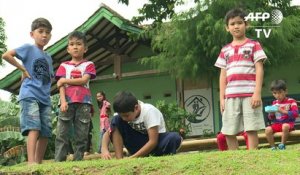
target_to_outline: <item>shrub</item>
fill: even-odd
[[[156,106],[162,113],[164,117],[166,126],[166,129],[169,131],[179,132],[183,137],[188,133],[191,131],[191,124],[186,124],[186,119],[189,118],[195,118],[195,115],[188,112],[184,109],[178,106],[175,102],[171,103],[167,103],[164,101],[157,101]]]

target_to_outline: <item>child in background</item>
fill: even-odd
[[[294,130],[295,120],[298,116],[298,109],[297,102],[293,99],[286,96],[287,94],[287,87],[285,81],[281,80],[274,80],[271,84],[270,89],[272,93],[276,100],[273,101],[272,105],[276,105],[278,107],[278,111],[274,112],[270,112],[268,115],[269,120],[271,120],[272,124],[265,129],[266,137],[270,145],[272,150],[276,150],[276,147],[274,141],[274,133],[278,132],[282,132],[282,135],[281,142],[278,146],[278,149],[283,150],[287,149],[285,145],[288,138],[289,134],[290,131]]]
[[[106,94],[102,91],[99,91],[96,95],[98,107],[100,115],[100,131],[99,144],[99,148],[98,153],[101,153],[101,145],[103,136],[105,132],[109,129],[110,125],[109,116],[111,112],[110,104],[107,100],[106,98]]]
[[[51,136],[51,132],[52,128],[51,123],[51,103],[50,96],[51,80],[53,77],[53,69],[51,56],[43,50],[45,45],[48,43],[51,37],[52,26],[48,20],[44,18],[37,18],[32,22],[30,35],[34,40],[34,45],[26,44],[13,50],[8,51],[2,55],[2,58],[22,71],[22,83],[19,95],[19,103],[21,107],[20,122],[21,132],[23,136],[28,136],[27,141],[27,146],[28,164],[41,164],[48,144],[48,140]],[[14,57],[18,58],[24,64],[22,65],[16,61]]]

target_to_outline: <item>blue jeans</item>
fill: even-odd
[[[40,132],[40,136],[50,138],[52,134],[51,113],[51,106],[45,105],[33,98],[26,98],[19,101],[21,102],[19,102],[21,109],[20,124],[21,128],[21,132],[23,136],[27,136],[29,131],[32,130],[39,130]]]

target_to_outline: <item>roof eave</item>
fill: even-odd
[[[129,21],[122,17],[112,10],[105,5],[102,5],[93,15],[89,17],[87,21],[86,21],[81,25],[74,30],[76,30],[84,32],[88,31],[90,29],[95,25],[103,18],[105,18],[118,27],[122,30],[132,33],[140,33],[144,30],[132,24],[131,25]],[[11,73],[4,77],[4,78],[0,79],[0,89],[2,89],[10,91],[12,91],[7,88],[17,81],[21,79],[21,75],[22,75],[21,71],[20,71],[16,69]],[[52,45],[47,48],[46,51],[51,55],[53,55],[67,46],[67,37],[69,36],[64,36],[64,37]]]

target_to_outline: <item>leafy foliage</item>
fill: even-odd
[[[185,122],[187,118],[195,118],[195,116],[193,114],[189,113],[182,108],[178,107],[179,106],[175,103],[165,103],[165,101],[157,101],[156,106],[162,113],[163,114],[166,126],[166,129],[169,131],[178,132],[181,134],[186,134],[190,132],[191,128],[190,123],[188,124]]]
[[[12,157],[16,157],[20,154],[24,154],[25,152],[26,147],[22,145],[18,145],[18,146],[13,147],[8,150],[5,152],[4,151],[4,155],[3,153],[4,157],[8,158]]]
[[[16,104],[18,103],[18,98],[16,94],[11,94],[10,99],[11,103]]]
[[[136,24],[141,24],[143,21],[152,20],[154,21],[154,24],[164,22],[162,21],[168,19],[172,18],[175,13],[175,7],[184,3],[184,0],[163,0],[165,1],[159,0],[149,0],[149,2],[144,4],[142,8],[140,9],[138,9],[138,11],[140,15],[138,16],[133,17],[132,21]],[[127,5],[129,4],[129,0],[120,0],[118,1]],[[195,0],[196,3],[199,0]]]
[[[10,141],[10,143],[13,143],[13,145],[17,145],[9,149],[7,148],[2,146],[2,143],[1,145],[3,149],[8,149],[8,150],[4,152],[4,153],[0,155],[0,167],[1,165],[8,166],[13,165],[26,161],[26,153],[25,148],[27,148],[23,145],[21,145],[21,142],[19,142],[15,143]],[[8,144],[3,144],[6,145]],[[2,150],[1,151],[2,153]]]
[[[0,155],[0,164],[3,165],[13,165],[17,163],[19,163],[25,160],[25,152],[23,148],[24,148],[25,142],[25,138],[21,135],[19,125],[20,127],[19,120],[19,110],[20,112],[19,106],[16,101],[14,103],[10,102],[0,101],[0,148],[1,146]],[[18,154],[14,153],[18,152]]]
[[[5,43],[6,37],[4,28],[5,24],[4,20],[0,17],[0,65],[4,64],[2,63],[2,59],[1,59],[2,57],[2,55],[5,51],[6,53],[7,47]]]
[[[0,100],[0,117],[11,117],[18,116],[19,110],[19,106],[15,103],[14,103],[3,101]],[[2,126],[1,124],[0,127]]]
[[[19,117],[17,116],[13,116],[9,117],[0,117],[0,129],[0,131],[2,127],[1,126],[6,126],[10,125],[12,126],[19,127]]]
[[[263,47],[269,59],[269,63],[267,67],[271,65],[274,66],[290,61],[296,60],[300,58],[299,50],[300,48],[300,9],[289,6],[290,0],[255,0],[251,1],[243,0],[207,0],[199,2],[197,7],[181,14],[174,14],[170,22],[154,26],[145,31],[140,37],[145,38],[150,38],[152,41],[152,48],[158,55],[142,59],[141,63],[149,65],[162,71],[166,71],[177,78],[201,78],[201,76],[207,76],[212,77],[219,70],[214,67],[214,65],[222,46],[232,41],[232,36],[225,31],[225,24],[223,20],[226,12],[235,7],[240,7],[250,12],[269,12],[273,9],[278,9],[283,12],[284,19],[277,28],[272,28],[272,32],[269,38],[262,36],[258,39],[254,27],[250,27],[246,35],[250,38],[259,40]],[[249,24],[255,26],[269,26],[272,24],[268,21],[264,23],[260,21]]]
[[[25,148],[25,141],[24,137],[20,134],[19,128],[13,127],[6,127],[5,131],[1,131],[0,134],[0,148],[1,146],[0,155],[0,165],[12,165],[25,161],[25,157],[26,153]],[[4,130],[3,128],[0,129]]]

